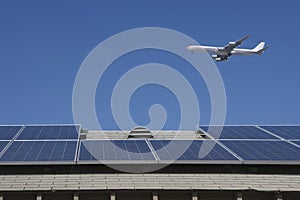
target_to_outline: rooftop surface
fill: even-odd
[[[0,191],[61,191],[108,190],[221,190],[225,191],[229,190],[233,191],[240,190],[245,191],[249,190],[262,191],[300,191],[300,175],[264,175],[242,174],[158,174],[84,174],[38,175],[0,175]]]

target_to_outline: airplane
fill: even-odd
[[[252,35],[248,35],[234,42],[229,42],[226,46],[222,47],[208,46],[195,45],[187,46],[186,49],[193,52],[207,52],[213,55],[211,57],[217,61],[227,61],[230,56],[233,55],[250,55],[257,54],[261,55],[264,51],[270,47],[271,46],[265,46],[265,42],[260,42],[257,46],[252,49],[243,49],[235,48],[238,46],[244,41],[250,37]]]

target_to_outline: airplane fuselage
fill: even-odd
[[[236,54],[241,54],[245,55],[250,54],[254,54],[258,52],[251,50],[253,49],[248,49],[234,48],[231,52],[225,51],[227,50],[222,47],[204,46],[197,45],[193,45],[195,46],[188,46],[187,49],[193,52],[203,52],[214,53],[220,56],[224,56]]]

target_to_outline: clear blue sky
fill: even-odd
[[[299,1],[261,1],[257,0],[245,1],[113,1],[0,1],[0,124],[73,123],[72,108],[72,90],[77,71],[84,59],[93,48],[102,41],[113,35],[128,29],[151,26],[168,28],[179,31],[188,35],[202,44],[225,45],[228,41],[236,39],[249,33],[254,34],[242,46],[253,48],[259,41],[264,40],[272,46],[263,56],[243,57],[231,57],[229,62],[216,63],[224,81],[227,97],[227,109],[226,124],[300,124],[300,68],[299,63],[300,29],[299,24],[300,14],[299,9],[300,5]],[[159,102],[168,102],[172,95],[165,91],[160,86],[147,87],[136,92],[136,106],[132,104],[131,109],[133,117],[140,125],[147,124],[147,119],[143,105]],[[152,52],[156,60],[152,60],[144,53],[140,57],[138,51],[136,56],[128,57],[126,63],[138,63],[157,62],[173,64],[181,62],[176,57]],[[207,124],[210,117],[209,106],[210,108],[208,92],[203,92],[202,110],[200,123]],[[166,105],[172,116],[165,128],[175,128],[179,120],[172,105],[179,107],[175,101]],[[107,108],[96,101],[97,113],[100,119],[106,118]],[[108,119],[103,119],[103,128],[110,129],[116,128],[114,123]],[[124,64],[121,59],[116,61],[114,69]],[[149,91],[158,95],[158,100],[148,95]],[[101,98],[101,92],[97,92],[96,100]],[[157,94],[165,94],[169,97],[165,99],[163,95]]]

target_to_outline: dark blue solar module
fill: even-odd
[[[235,140],[234,141],[226,140],[227,141],[222,141],[223,144],[238,155],[245,160],[264,160],[273,161],[280,160],[282,161],[287,160],[300,161],[300,148],[297,147],[285,141],[275,140],[271,141],[267,141]]]
[[[7,141],[0,141],[0,153],[2,151],[9,142]]]
[[[13,138],[18,132],[22,127],[23,126],[0,126],[0,140],[12,140]]]
[[[91,161],[96,160],[100,161],[119,160],[156,160],[145,140],[86,140],[82,142],[81,140],[79,157],[79,161]]]
[[[295,144],[297,144],[300,148],[300,141],[290,141]]]
[[[170,161],[179,160],[183,160],[187,161],[198,160],[238,160],[238,159],[214,141],[208,140],[153,140],[149,140],[160,160],[172,160]],[[200,151],[201,148],[201,153]]]
[[[259,126],[262,128],[268,131],[281,137],[285,139],[300,139],[300,126]]]
[[[63,139],[67,140],[74,139],[78,139],[79,135],[79,126],[73,125],[58,125],[52,126],[48,125],[50,126],[26,126],[19,136],[18,135],[17,140],[51,140]]]
[[[210,126],[210,128],[208,131],[208,126],[200,126],[203,130],[208,132],[211,136],[217,139],[217,138],[224,139],[279,139],[274,136],[254,126]],[[221,134],[221,135],[218,134],[222,133]]]
[[[4,153],[0,158],[0,163],[3,162],[40,162],[63,161],[74,161],[77,147],[77,141],[14,141],[10,146]]]

